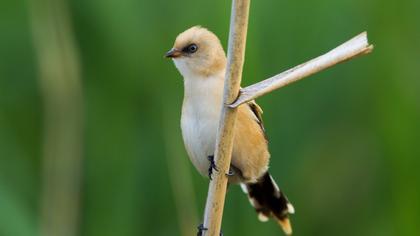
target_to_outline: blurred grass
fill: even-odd
[[[373,54],[338,66],[257,100],[263,108],[272,155],[271,171],[296,207],[292,221],[296,235],[418,235],[420,215],[419,163],[420,117],[420,56],[419,0],[334,1],[330,0],[307,1],[252,1],[243,84],[247,85],[268,77],[322,53],[364,30],[368,31],[370,40],[376,47]],[[201,216],[207,191],[207,180],[199,176],[189,163],[182,145],[179,121],[183,90],[182,80],[172,63],[163,58],[163,53],[170,48],[176,35],[188,27],[198,24],[208,27],[218,35],[226,46],[231,1],[146,1],[125,0],[93,1],[68,0],[71,22],[80,58],[85,118],[83,175],[81,196],[80,235],[182,235],[172,183],[173,174],[168,169],[168,159],[180,157],[191,175],[195,201],[190,210]],[[28,1],[6,1],[0,3],[0,235],[39,235],[42,158],[45,116],[43,98],[40,93],[38,59],[33,43]],[[233,185],[228,194],[223,227],[224,235],[279,235],[278,226],[273,222],[259,223],[253,210],[239,189]],[[193,233],[200,220],[190,223]],[[42,9],[43,1],[32,1]]]
[[[176,207],[176,213],[174,213],[178,222],[181,235],[190,236],[196,235],[196,231],[192,230],[191,223],[194,222],[199,222],[197,214],[195,195],[192,182],[192,176],[189,169],[189,159],[179,154],[183,152],[183,144],[181,140],[173,135],[179,128],[178,126],[179,122],[172,119],[170,114],[175,108],[165,102],[162,106],[163,121],[164,139],[169,177],[173,193],[174,202]]]
[[[48,236],[60,235],[65,236],[72,236],[79,235],[80,197],[83,132],[83,102],[80,73],[80,67],[78,59],[78,51],[74,41],[74,37],[68,9],[67,0],[43,0],[41,1],[33,1],[29,4],[34,45],[36,50],[36,57],[39,69],[39,76],[40,92],[43,98],[43,140],[42,176],[41,199],[41,206],[39,222],[41,235]]]

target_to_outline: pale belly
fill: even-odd
[[[207,176],[210,164],[208,158],[208,156],[214,155],[216,138],[222,102],[223,83],[224,73],[210,77],[198,77],[190,78],[184,77],[185,94],[182,109],[181,125],[183,138],[186,150],[192,163],[203,176]]]
[[[181,120],[181,125],[183,138],[186,149],[190,159],[193,164],[200,173],[204,176],[208,176],[209,163],[208,156],[214,155],[216,137],[219,119],[213,114],[208,117],[200,117],[184,114]]]

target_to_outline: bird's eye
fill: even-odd
[[[195,44],[192,44],[188,45],[185,49],[184,47],[184,51],[186,51],[188,53],[194,53],[198,50],[198,46]]]

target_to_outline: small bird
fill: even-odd
[[[184,96],[182,108],[181,123],[182,135],[187,152],[192,163],[201,174],[210,178],[213,170],[218,171],[213,159],[218,126],[221,112],[227,59],[225,53],[218,37],[207,29],[200,26],[194,26],[178,35],[172,48],[165,56],[172,59],[176,67],[184,79]],[[268,142],[266,137],[262,119],[262,111],[254,100],[238,107],[230,170],[228,174],[229,183],[239,183],[243,190],[248,196],[251,204],[257,212],[259,220],[265,222],[272,216],[279,224],[287,235],[293,233],[288,215],[294,213],[294,208],[279,188],[269,173],[268,168],[270,154],[268,150]]]

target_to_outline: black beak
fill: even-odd
[[[181,56],[182,52],[175,48],[172,48],[172,49],[168,51],[165,55],[166,58],[176,58],[180,56]]]

